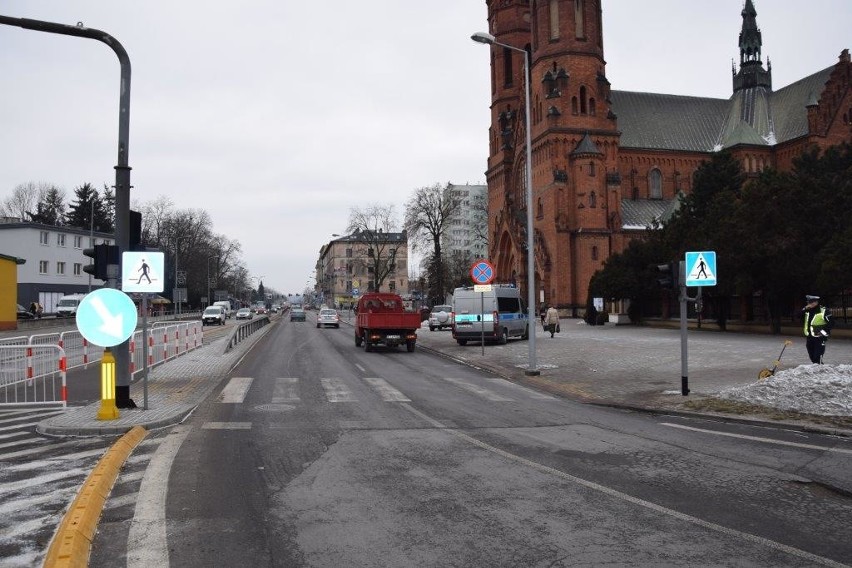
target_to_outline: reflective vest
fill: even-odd
[[[805,313],[804,326],[804,334],[806,337],[811,336],[817,336],[820,329],[827,325],[825,314],[826,308],[824,307],[820,307],[818,312],[811,317],[811,312],[809,311]]]

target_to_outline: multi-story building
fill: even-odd
[[[63,295],[87,292],[101,287],[103,283],[83,271],[83,267],[91,263],[91,259],[83,255],[83,250],[101,243],[112,244],[115,237],[111,234],[88,231],[80,228],[24,222],[16,218],[0,218],[0,253],[26,260],[17,268],[18,281],[17,286],[18,302],[26,307],[33,301],[41,303],[46,314],[53,312],[56,304]]]
[[[454,205],[447,221],[445,232],[442,239],[442,250],[445,258],[451,258],[457,254],[473,260],[488,257],[487,236],[487,185],[457,185],[449,183],[445,189],[445,199],[453,201]]]
[[[375,232],[363,231],[337,238],[322,246],[316,266],[316,292],[325,304],[346,307],[357,301],[358,295],[374,290],[377,273],[382,284],[377,291],[404,294],[408,292],[408,245],[406,232]]]
[[[739,37],[740,63],[732,71],[732,96],[722,99],[612,90],[606,77],[601,0],[487,0],[489,31],[500,43],[524,50],[530,55],[531,118],[525,125],[523,54],[500,46],[491,47],[491,123],[486,177],[488,187],[489,257],[495,264],[499,281],[513,281],[525,288],[527,277],[526,216],[527,191],[532,192],[536,296],[564,308],[581,309],[585,306],[589,280],[610,255],[623,251],[632,239],[639,238],[653,221],[667,214],[680,192],[690,193],[695,171],[717,151],[727,149],[742,162],[744,171],[753,177],[769,167],[788,172],[794,158],[812,147],[823,149],[852,139],[852,65],[848,48],[842,51],[836,63],[777,90],[772,87],[771,65],[764,66],[761,56],[762,40],[753,0],[745,0]],[[530,127],[532,188],[526,184],[526,127]]]

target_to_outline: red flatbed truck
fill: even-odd
[[[421,326],[420,313],[405,310],[402,298],[398,294],[382,293],[369,293],[362,296],[359,300],[356,308],[355,337],[355,344],[357,348],[363,344],[367,353],[377,346],[394,347],[405,344],[408,352],[414,352],[416,341],[416,330]]]

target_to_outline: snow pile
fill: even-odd
[[[811,364],[783,370],[768,378],[746,386],[727,389],[717,394],[718,398],[755,404],[778,409],[825,416],[852,416],[852,365],[822,365]]]

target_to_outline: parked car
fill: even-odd
[[[306,321],[306,315],[304,309],[300,308],[293,308],[290,312],[290,321],[302,321],[302,322]]]
[[[452,310],[452,305],[437,305],[432,308],[429,317],[429,327],[430,331],[440,330],[444,328],[452,328],[452,320],[451,316]]]
[[[320,309],[317,315],[316,326],[318,328],[327,325],[339,328],[339,317],[338,312],[334,309],[327,308],[323,309]]]
[[[34,319],[34,314],[19,304],[17,304],[17,320]]]
[[[244,319],[253,319],[253,314],[249,308],[240,308],[236,313],[235,317],[237,320]]]
[[[202,315],[202,325],[214,324],[225,325],[226,315],[223,307],[219,306],[209,306],[204,311]]]

